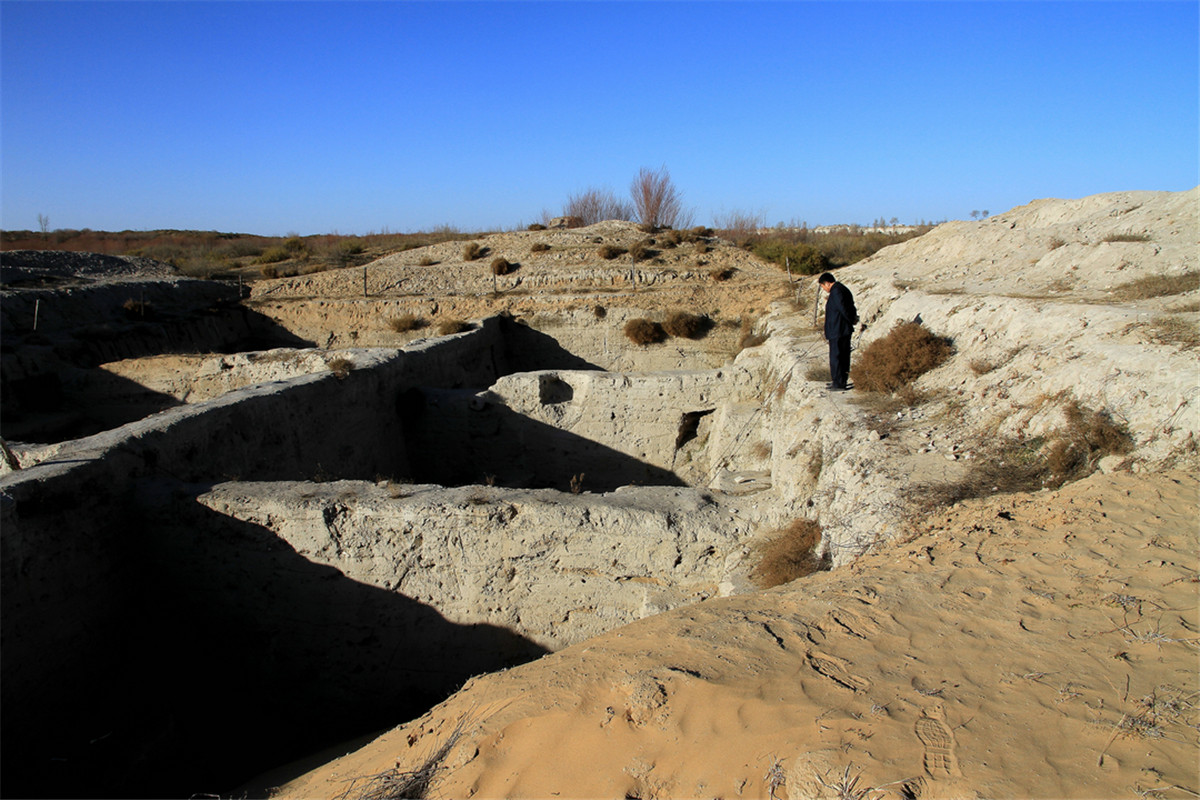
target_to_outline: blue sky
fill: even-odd
[[[638,168],[666,166],[699,225],[735,209],[762,214],[767,224],[800,219],[814,225],[896,218],[902,222],[968,218],[974,209],[998,213],[1041,197],[1075,197],[1120,190],[1187,190],[1200,183],[1200,3],[1194,2],[475,2],[1,2],[0,7],[0,228],[36,230],[42,213],[52,228],[220,230],[266,234],[426,230],[444,224],[467,230],[512,228],[560,211],[568,194],[596,186],[624,197]]]

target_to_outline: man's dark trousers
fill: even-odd
[[[846,388],[848,384],[848,375],[850,362],[851,336],[847,335],[829,340],[829,355],[831,382],[834,388]]]

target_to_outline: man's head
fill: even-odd
[[[821,275],[818,280],[819,285],[824,291],[829,292],[831,288],[836,281],[834,277],[831,273],[826,272]]]

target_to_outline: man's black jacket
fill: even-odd
[[[853,298],[849,289],[839,282],[835,282],[830,289],[825,312],[825,322],[824,335],[827,340],[831,340],[852,335],[858,317]]]

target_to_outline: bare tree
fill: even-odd
[[[49,229],[49,219],[47,215],[40,213],[37,216],[39,227],[43,239],[46,239]]]
[[[736,209],[728,212],[723,212],[714,216],[713,227],[722,233],[723,237],[740,244],[749,241],[764,225],[765,214]]]
[[[689,226],[692,218],[691,212],[683,209],[681,196],[671,180],[668,170],[665,165],[656,172],[644,167],[638,173],[631,185],[631,193],[638,220],[646,226],[676,228]]]
[[[619,200],[609,189],[590,188],[581,192],[569,195],[563,211],[564,216],[578,216],[585,226],[611,219],[631,221],[635,212],[631,203]]]

